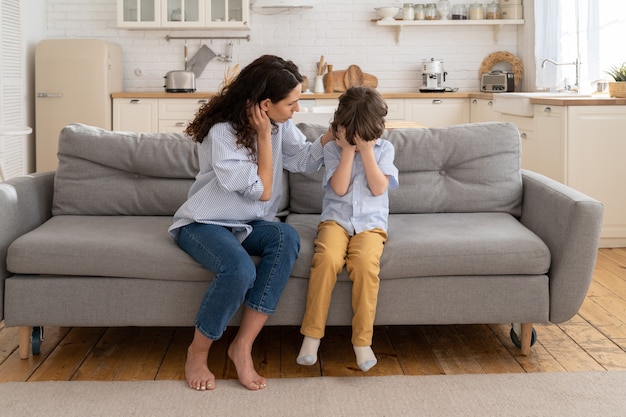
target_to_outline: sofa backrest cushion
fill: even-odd
[[[164,133],[154,134],[111,131],[81,124],[70,124],[60,132],[58,154],[59,164],[55,175],[53,201],[53,215],[172,215],[187,198],[188,191],[199,169],[196,144],[181,133]]]
[[[514,124],[506,122],[490,122],[459,125],[443,128],[407,128],[386,130],[383,136],[395,146],[395,164],[399,170],[399,188],[389,191],[390,213],[483,212],[505,212],[517,216],[521,215],[522,189],[521,162],[521,146],[519,132]],[[290,210],[297,213],[320,213],[323,193],[321,186],[322,171],[312,175],[290,174]],[[316,139],[328,127],[303,124],[298,125],[310,141]]]

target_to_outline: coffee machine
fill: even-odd
[[[429,60],[424,60],[422,64],[422,87],[420,88],[420,92],[441,92],[446,91],[446,87],[443,86],[447,72],[444,71],[443,66],[443,61],[432,58]]]

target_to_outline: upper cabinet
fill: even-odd
[[[248,29],[249,23],[249,0],[117,0],[118,10],[118,27],[134,29]]]
[[[159,0],[117,0],[118,18],[117,16],[118,27],[133,28],[154,28],[160,26],[160,7]]]

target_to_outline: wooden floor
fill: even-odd
[[[321,359],[315,367],[296,366],[295,359],[302,339],[296,327],[266,327],[257,340],[254,351],[256,366],[260,374],[270,378],[285,378],[319,376],[344,376],[462,374],[548,372],[609,371],[626,369],[626,248],[600,249],[593,282],[579,314],[569,321],[559,325],[535,325],[538,337],[530,356],[523,357],[513,345],[509,337],[510,325],[398,326],[380,326],[375,329],[374,348],[379,360],[378,365],[365,374],[356,367],[349,339],[350,329],[346,327],[330,327],[323,341],[320,353]],[[16,328],[6,328],[0,322],[0,382],[14,381],[79,380],[184,380],[183,370],[187,346],[192,334],[192,328],[46,328],[40,355],[24,360],[19,359],[17,348],[18,333]],[[236,378],[234,367],[226,355],[226,348],[236,329],[232,329],[212,348],[209,366],[219,380]]]

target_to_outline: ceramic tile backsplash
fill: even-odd
[[[379,90],[385,92],[417,92],[421,84],[420,66],[423,60],[433,58],[444,60],[444,68],[447,74],[445,85],[463,91],[477,91],[479,81],[478,69],[486,56],[495,51],[509,51],[517,55],[517,25],[503,25],[495,39],[493,26],[436,26],[406,27],[402,30],[400,44],[396,44],[395,28],[377,26],[371,20],[378,18],[374,8],[382,4],[376,0],[316,0],[314,9],[270,15],[265,15],[250,11],[250,31],[213,31],[129,30],[116,28],[116,0],[48,0],[47,37],[94,38],[106,39],[120,44],[124,51],[124,88],[128,91],[163,91],[163,77],[168,70],[184,69],[184,41],[178,40],[166,41],[165,36],[250,36],[251,41],[241,40],[234,41],[232,62],[223,62],[215,57],[196,81],[198,91],[215,91],[221,83],[228,66],[245,65],[261,54],[275,54],[293,60],[300,68],[302,73],[311,79],[315,73],[315,65],[321,54],[337,70],[346,68],[351,64],[358,64],[363,71],[379,77]],[[218,54],[225,53],[227,40],[188,40],[189,58],[204,44]]]

